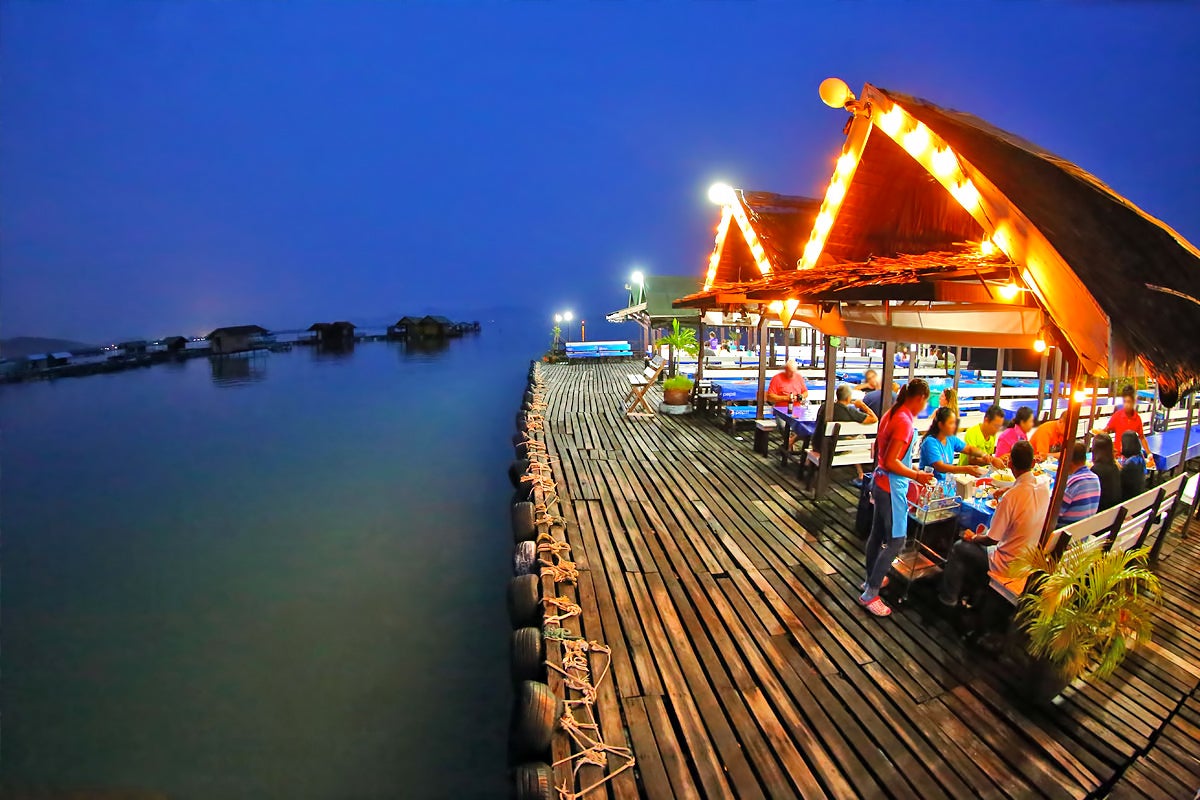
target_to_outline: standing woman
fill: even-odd
[[[912,482],[926,484],[933,480],[933,473],[919,472],[911,468],[916,440],[914,425],[915,416],[926,406],[931,392],[925,380],[915,379],[900,389],[894,404],[880,421],[876,443],[877,466],[871,486],[874,514],[865,554],[866,578],[859,602],[876,616],[888,616],[892,611],[878,595],[894,558],[900,554],[906,540],[908,512],[908,490]]]

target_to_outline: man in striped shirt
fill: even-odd
[[[1058,528],[1095,515],[1098,510],[1101,491],[1099,477],[1086,466],[1087,450],[1082,441],[1076,441],[1071,452],[1070,473],[1066,480],[1058,524]]]

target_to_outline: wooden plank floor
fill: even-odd
[[[820,503],[804,500],[794,471],[752,452],[748,433],[740,440],[703,417],[625,419],[620,408],[634,363],[544,366],[548,400],[544,435],[554,462],[568,541],[581,573],[577,587],[584,635],[612,646],[611,686],[603,688],[599,702],[603,739],[632,749],[638,761],[634,779],[614,782],[606,788],[613,797],[1070,798],[1107,795],[1114,785],[1127,796],[1189,797],[1197,787],[1195,754],[1200,734],[1200,611],[1193,602],[1200,577],[1200,527],[1183,541],[1174,530],[1159,568],[1166,595],[1152,645],[1135,652],[1108,683],[1072,685],[1050,708],[1029,707],[1014,690],[1023,676],[1013,661],[964,644],[942,612],[919,596],[887,620],[876,620],[857,605],[863,542],[852,532],[854,496],[841,483]]]

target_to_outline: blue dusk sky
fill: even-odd
[[[601,314],[623,304],[623,283],[635,265],[651,273],[702,274],[717,216],[704,194],[712,181],[786,193],[820,194],[840,145],[844,115],[820,104],[816,85],[829,74],[910,93],[979,115],[1081,165],[1194,241],[1200,238],[1200,107],[1188,98],[1199,69],[1200,5],[1180,3],[1035,3],[563,2],[68,2],[8,0],[0,5],[0,334],[59,336],[95,342],[112,337],[201,333],[220,324],[257,323],[282,329],[332,317],[359,320],[434,309],[459,317],[523,307],[535,324],[568,306],[601,328]]]

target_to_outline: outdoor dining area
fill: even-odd
[[[1200,562],[1197,390],[1200,386],[1200,253],[1182,237],[1079,168],[977,118],[867,84],[858,95],[833,78],[821,85],[821,98],[848,116],[825,196],[810,198],[715,185],[709,195],[719,211],[713,247],[698,279],[632,281],[627,306],[608,318],[639,323],[648,361],[640,374],[626,364],[581,362],[545,370],[543,421],[537,434],[557,479],[544,536],[570,551],[579,579],[571,586],[543,576],[548,621],[573,610],[571,633],[605,648],[592,660],[597,714],[590,737],[635,758],[636,771],[588,765],[610,796],[1184,797],[1200,785],[1200,606],[1195,601]],[[559,736],[550,762],[561,785],[576,785],[565,767],[577,749]],[[671,302],[647,295],[649,286],[679,287]],[[1029,544],[998,568],[993,553],[1011,554],[1013,541]]]

